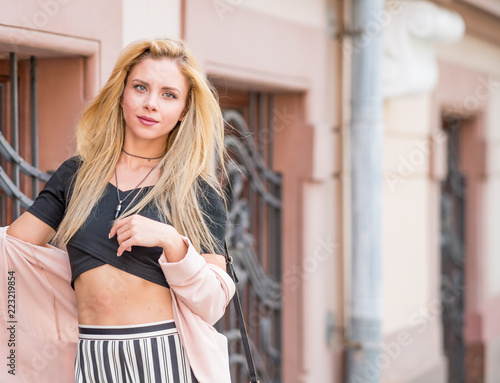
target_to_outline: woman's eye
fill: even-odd
[[[165,94],[164,92],[164,96],[168,98],[176,98],[176,96],[174,94],[170,92],[166,92]]]
[[[143,85],[139,84],[137,85],[135,85],[134,88],[138,89],[140,91],[145,91],[146,89],[147,88]]]

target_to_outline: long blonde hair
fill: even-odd
[[[167,140],[167,151],[158,165],[161,170],[159,180],[146,196],[133,207],[121,216],[124,217],[138,212],[151,202],[160,212],[162,220],[171,222],[180,234],[188,236],[195,247],[200,252],[202,242],[210,252],[215,252],[217,244],[205,222],[200,205],[200,179],[211,185],[225,202],[214,164],[218,165],[222,175],[227,176],[224,164],[224,122],[215,91],[202,73],[196,59],[184,42],[168,39],[135,41],[123,49],[108,81],[84,112],[77,126],[77,151],[83,161],[73,181],[73,192],[67,207],[67,211],[53,241],[60,246],[66,245],[70,239],[85,222],[94,207],[103,195],[120,157],[125,137],[125,122],[121,111],[120,104],[128,74],[136,64],[145,58],[159,59],[168,58],[176,62],[187,80],[189,87],[184,118],[170,133]]]

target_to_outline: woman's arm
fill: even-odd
[[[178,262],[167,261],[167,257],[163,253],[159,260],[159,263],[164,273],[172,291],[192,312],[200,317],[205,321],[212,325],[216,323],[223,315],[227,306],[235,292],[235,284],[225,270],[225,264],[221,265],[221,256],[216,254],[205,254],[201,256],[192,245],[187,237],[182,237],[188,248],[187,252],[183,258]],[[208,258],[211,262],[207,262],[205,258]]]
[[[8,227],[7,234],[11,236],[34,245],[45,246],[54,235],[55,231],[53,228],[29,212],[25,212]]]
[[[223,270],[226,271],[226,261],[224,256],[223,255],[215,254],[201,254],[201,255],[205,260],[208,263],[215,265],[219,267]]]
[[[7,234],[33,245],[41,246],[45,246],[54,235],[62,220],[65,213],[71,180],[75,174],[81,163],[80,157],[72,157],[64,162],[51,177],[43,189],[28,210],[12,223],[7,230]]]

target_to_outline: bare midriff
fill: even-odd
[[[76,278],[74,285],[77,299],[79,324],[86,325],[111,326],[139,324],[162,321],[173,319],[171,292],[167,287],[148,281],[109,265],[103,265],[85,272]]]

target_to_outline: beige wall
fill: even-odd
[[[181,0],[123,0],[123,44],[124,46],[135,40],[149,38],[167,37],[174,38],[180,38],[181,30]]]
[[[440,207],[434,197],[430,171],[433,144],[443,140],[431,123],[431,95],[422,94],[385,100],[385,127],[383,155],[383,205],[383,273],[384,301],[383,322],[384,345],[382,352],[385,363],[381,365],[382,382],[418,382],[423,381],[444,382],[444,367],[442,353],[439,294],[437,279],[439,258],[435,247],[436,236],[440,229],[436,219]]]
[[[419,95],[385,101],[385,136],[383,153],[384,185],[383,273],[384,283],[384,317],[383,332],[387,334],[409,326],[420,307],[425,308],[429,302],[430,294],[429,288],[430,252],[429,224],[430,220],[430,195],[428,174],[430,157],[427,147],[430,135],[429,112],[429,95]]]
[[[321,28],[326,27],[327,17],[326,4],[326,0],[251,0],[220,0],[214,2],[214,6],[219,6],[221,11],[227,9],[227,12],[236,11],[239,6],[257,11],[261,13],[266,14],[279,19],[284,19],[297,24],[303,24]]]

